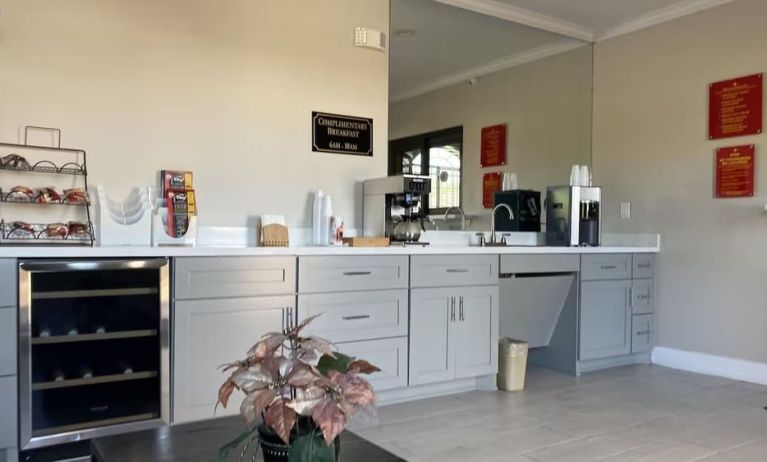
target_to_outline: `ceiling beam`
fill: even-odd
[[[433,0],[440,3],[509,21],[544,30],[584,41],[593,42],[596,34],[592,28],[582,25],[514,6],[494,0]]]

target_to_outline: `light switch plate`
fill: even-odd
[[[386,37],[384,33],[380,31],[363,27],[355,27],[354,32],[354,46],[359,47],[368,48],[380,51],[385,51],[386,47]]]
[[[620,215],[621,219],[625,219],[627,220],[631,218],[631,203],[629,202],[623,202],[621,203],[620,204]]]

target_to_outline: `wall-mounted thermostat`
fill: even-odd
[[[355,27],[354,32],[354,46],[374,49],[380,51],[385,51],[386,47],[386,36],[383,32],[376,30],[363,27]]]

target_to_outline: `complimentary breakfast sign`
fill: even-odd
[[[373,120],[374,119],[318,112],[312,112],[312,151],[367,156],[373,156]]]

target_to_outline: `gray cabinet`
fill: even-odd
[[[632,312],[634,315],[654,313],[655,285],[654,280],[650,279],[643,279],[632,281],[631,300]]]
[[[455,375],[454,371],[455,343],[452,338],[455,318],[454,292],[450,289],[411,289],[409,369],[409,385],[415,385],[452,380]]]
[[[655,336],[654,331],[654,316],[651,314],[647,314],[643,315],[637,315],[633,316],[632,325],[632,353],[639,353],[651,350],[654,343]]]
[[[585,281],[596,280],[614,280],[631,279],[632,275],[632,254],[588,254],[581,257],[581,279]]]
[[[17,426],[17,378],[13,376],[0,377],[0,408],[0,448],[8,448],[15,447],[18,441]]]
[[[299,294],[298,299],[299,321],[320,314],[306,329],[304,333],[320,336],[336,343],[343,342],[408,336],[408,294],[406,289],[396,289],[395,290],[331,293],[333,294]]]
[[[499,259],[498,255],[419,255],[411,257],[411,287],[449,287],[487,285],[498,284],[498,267]]]
[[[408,285],[408,256],[308,256],[299,258],[298,283],[298,293],[323,293],[351,291],[398,289],[406,289]]]
[[[649,279],[654,278],[655,274],[656,258],[655,254],[635,254],[633,257],[633,273],[632,277],[635,279],[640,279],[645,278]]]
[[[295,293],[295,257],[190,257],[174,259],[174,299],[191,299],[241,297],[268,295],[289,294]]]
[[[376,391],[381,391],[407,387],[408,359],[408,344],[407,337],[398,337],[396,338],[362,341],[337,344],[338,348],[341,353],[366,360],[378,367],[382,371],[369,375],[362,376],[371,383]]]
[[[580,356],[581,360],[595,359],[627,354],[631,353],[631,328],[632,316],[630,300],[631,280],[621,280],[619,281],[595,281],[583,282],[581,287]]]
[[[498,286],[485,286],[483,287],[419,289],[411,289],[410,361],[409,385],[417,385],[492,374],[497,373],[498,301]]]
[[[17,263],[15,259],[0,259],[0,307],[13,307],[17,306]]]
[[[13,375],[17,374],[17,308],[13,307],[9,308],[0,308],[0,376]]]
[[[223,299],[217,300],[185,300],[176,302],[174,311],[173,364],[173,422],[177,423],[208,419],[221,416],[237,414],[239,410],[239,403],[243,395],[235,393],[232,397],[230,406],[226,409],[219,407],[214,416],[214,410],[218,389],[226,378],[226,374],[220,372],[219,366],[245,357],[247,351],[266,333],[281,330],[286,324],[286,317],[295,305],[295,298],[291,296]]]
[[[470,287],[457,290],[458,304],[457,319],[455,333],[455,378],[469,378],[497,373],[498,335],[498,303],[499,291],[498,287]]]

